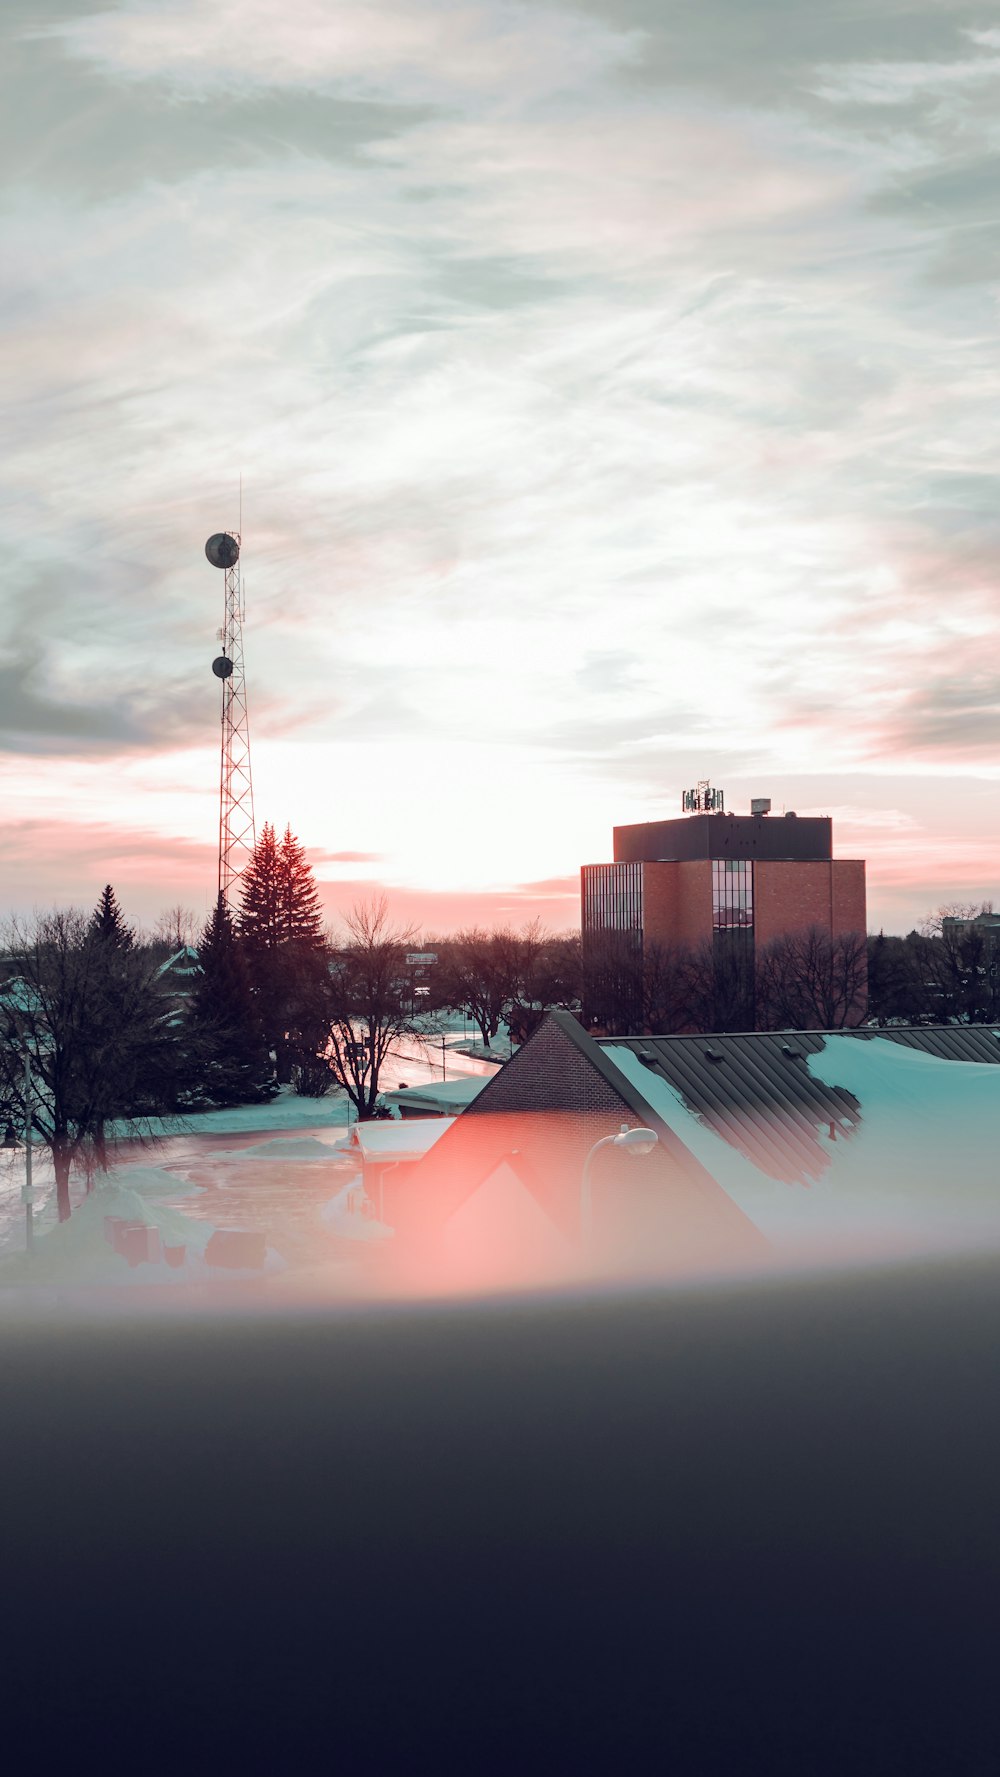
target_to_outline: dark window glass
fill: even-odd
[[[713,860],[713,927],[716,931],[736,928],[753,928],[753,871],[752,860]]]
[[[587,867],[584,874],[584,927],[594,931],[613,931],[642,933],[642,867],[640,863],[617,863]]]

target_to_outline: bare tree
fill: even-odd
[[[552,1008],[574,1009],[579,1006],[582,996],[582,949],[580,932],[573,931],[557,934],[537,933],[538,943],[533,958],[529,958],[523,987],[532,1004],[544,1010]],[[532,927],[527,929],[533,937],[537,928]]]
[[[867,1010],[868,947],[866,934],[854,932],[840,933],[831,937],[823,928],[813,927],[805,931],[786,934],[770,942],[758,955],[756,973],[757,1021],[760,1028],[836,1029],[861,1023]]]
[[[326,1058],[333,1079],[344,1089],[355,1106],[360,1121],[375,1116],[381,1071],[394,1042],[421,1029],[410,1012],[409,987],[405,958],[415,939],[415,930],[392,925],[386,897],[355,905],[346,920],[347,942],[334,949],[330,962]]]
[[[439,954],[436,988],[440,1004],[468,1012],[478,1026],[487,1049],[512,1005],[530,996],[529,985],[542,942],[537,920],[518,933],[507,927],[492,929],[472,928],[459,932]]]
[[[1000,1015],[1000,949],[996,927],[983,923],[974,915],[956,927],[944,924],[938,937],[912,933],[905,942],[912,953],[920,987],[924,1021],[936,1023],[993,1023]]]
[[[868,997],[866,1022],[882,1026],[903,1023],[921,1024],[927,1020],[927,994],[918,962],[915,944],[911,939],[880,932],[868,937]],[[916,945],[922,945],[924,941],[917,938]]]
[[[709,940],[684,952],[680,966],[684,1023],[678,1027],[692,1031],[723,1032],[754,1030],[756,1021],[754,970],[751,951],[741,941],[734,943]],[[742,940],[745,933],[716,934],[726,940],[731,936]]]
[[[636,1034],[642,1029],[643,1011],[643,960],[641,936],[638,932],[607,930],[587,932],[583,950],[583,990],[584,1022],[613,1036]]]
[[[958,920],[967,921],[975,919],[983,914],[993,914],[994,908],[992,900],[984,900],[977,902],[965,902],[959,901],[943,904],[927,914],[918,929],[920,935],[924,937],[938,937],[942,935],[945,920]]]
[[[38,918],[28,926],[15,921],[4,935],[9,974],[0,987],[0,1093],[23,1127],[26,1117],[53,1157],[59,1219],[70,1215],[69,1176],[74,1159],[107,1166],[106,1126],[113,1120],[125,1124],[128,1136],[145,1138],[149,1118],[172,1108],[176,1087],[178,1046],[150,960],[140,949],[106,942],[82,913],[61,910]],[[29,1059],[33,1084],[29,1102],[25,1091],[24,1058]]]
[[[199,921],[195,910],[176,904],[159,913],[154,926],[154,940],[168,947],[172,952],[196,945],[199,931]]]
[[[691,987],[690,979],[691,959],[689,951],[681,946],[650,940],[644,945],[642,961],[641,996],[641,1030],[650,1035],[677,1033],[689,1028]]]

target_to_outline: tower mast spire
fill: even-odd
[[[239,564],[241,540],[239,532],[215,533],[204,546],[208,561],[224,573],[224,621],[218,635],[223,651],[212,663],[212,670],[221,682],[222,699],[218,865],[218,891],[228,904],[255,845],[255,828],[243,643],[244,602]]]

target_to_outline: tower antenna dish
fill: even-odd
[[[221,683],[221,751],[218,861],[218,890],[228,905],[255,846],[255,827],[243,642],[243,598],[239,566],[241,542],[240,533],[222,532],[213,534],[204,545],[207,560],[224,573],[224,621],[218,635],[223,651],[212,661],[212,671]]]

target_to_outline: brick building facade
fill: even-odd
[[[614,862],[584,866],[581,871],[582,933],[585,963],[595,979],[598,953],[614,950],[620,979],[623,960],[637,980],[651,946],[697,950],[710,945],[717,962],[744,969],[751,980],[757,952],[780,937],[817,930],[830,940],[867,931],[865,861],[833,858],[831,819],[760,813],[747,816],[700,812],[683,818],[614,828]],[[600,1008],[589,1008],[600,1023]]]

